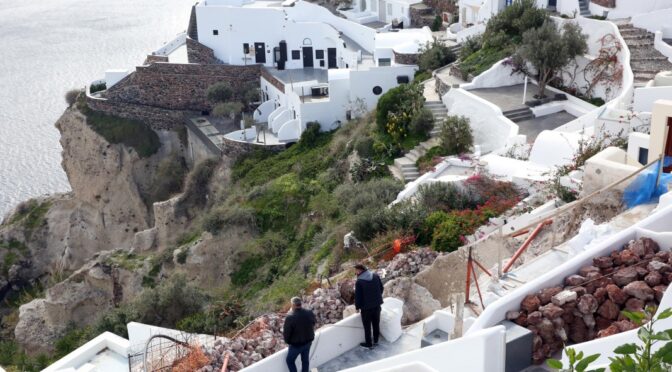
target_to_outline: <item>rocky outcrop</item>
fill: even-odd
[[[37,299],[21,306],[19,310],[19,321],[15,329],[15,337],[17,342],[33,353],[53,351],[55,341],[62,337],[71,325],[75,324],[80,327],[92,324],[100,314],[105,312],[124,301],[128,300],[141,290],[142,276],[137,275],[136,271],[106,262],[112,257],[113,253],[107,252],[98,257],[92,262],[86,265],[64,281],[55,285],[47,290],[45,298]],[[138,269],[142,268],[138,263]]]
[[[430,292],[425,288],[417,284],[410,278],[397,278],[385,283],[383,297],[394,297],[403,301],[403,313],[401,321],[403,326],[415,323],[433,314],[434,311],[441,309],[441,303],[433,298]]]

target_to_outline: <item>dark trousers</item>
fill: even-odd
[[[378,343],[379,339],[380,330],[380,321],[381,307],[379,306],[373,309],[361,310],[361,316],[364,329],[365,341],[367,345],[372,345],[371,330],[373,330],[373,343]]]
[[[302,372],[309,372],[309,355],[312,342],[307,342],[309,343],[299,346],[289,345],[286,360],[287,365],[290,372],[297,372],[296,363],[295,365],[296,359],[300,354],[301,358],[302,368]]]

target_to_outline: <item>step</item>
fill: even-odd
[[[528,108],[530,107],[523,107],[521,108],[503,111],[503,113],[505,116],[531,112],[532,111]]]
[[[627,45],[629,49],[653,49],[654,47],[654,41],[651,39],[634,39],[632,40],[626,41],[626,45]]]
[[[654,35],[650,34],[646,33],[648,34],[628,34],[622,35],[624,40],[626,41],[626,45],[629,41],[638,40],[654,40]]]
[[[412,168],[416,167],[415,162],[409,160],[404,157],[400,157],[402,158],[396,158],[394,161],[394,165],[398,168],[403,171],[406,168]]]
[[[400,169],[394,165],[389,165],[388,168],[393,177],[403,182],[405,180],[404,179],[403,175]]]
[[[408,160],[414,162],[412,163],[416,163],[419,157],[418,155],[412,154],[409,152],[403,157],[406,158]]]
[[[534,119],[534,115],[524,115],[526,116],[508,117],[509,121],[510,120],[515,123],[516,123],[527,120]]]

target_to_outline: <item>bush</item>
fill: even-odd
[[[430,132],[434,127],[434,117],[431,111],[425,108],[421,108],[412,118],[410,124],[410,131],[420,136],[429,137]]]
[[[352,230],[358,239],[366,241],[370,240],[380,233],[386,231],[390,225],[389,217],[386,209],[376,208],[367,208],[361,210],[353,219],[351,225]]]
[[[253,209],[245,208],[237,206],[232,206],[228,208],[216,208],[207,214],[203,221],[203,229],[215,235],[219,233],[226,226],[247,226],[251,227],[256,225],[256,220]]]
[[[154,175],[150,192],[149,199],[150,203],[167,200],[173,195],[178,193],[182,190],[183,183],[187,170],[186,164],[183,158],[177,155],[177,153],[173,153],[169,156],[161,160]]]
[[[443,25],[443,20],[441,16],[440,15],[436,15],[430,27],[431,30],[435,32],[440,30]]]
[[[441,211],[435,211],[428,216],[423,223],[421,228],[416,242],[420,244],[431,244],[433,236],[436,227],[448,219],[449,215],[445,212]]]
[[[391,178],[382,178],[372,180],[354,185],[350,184],[345,184],[341,185],[334,190],[334,194],[339,204],[345,207],[346,211],[352,214],[356,214],[361,210],[368,207],[374,209],[383,208],[394,200],[398,194],[403,188],[403,184]]]
[[[447,155],[456,155],[469,152],[473,145],[473,137],[469,119],[463,116],[449,116],[445,121],[441,129],[440,138],[442,147]]]
[[[441,252],[452,252],[464,244],[463,237],[472,233],[474,228],[468,221],[454,214],[450,214],[444,217],[446,218],[435,228],[431,245],[434,250]],[[466,211],[469,215],[474,213],[471,211]],[[466,217],[463,213],[462,217]]]
[[[373,160],[369,158],[361,158],[361,159],[352,164],[350,171],[352,181],[357,183],[367,181],[376,178],[381,178],[389,175],[389,171],[387,165],[383,162]]]
[[[177,274],[163,281],[155,289],[147,289],[140,294],[139,298],[135,301],[134,305],[144,322],[154,325],[168,327],[172,327],[180,320],[188,316],[196,313],[202,311],[207,298],[198,288],[188,284],[185,275]]]
[[[221,83],[216,83],[212,85],[207,89],[206,94],[208,100],[213,103],[220,103],[228,101],[232,98],[234,94],[233,90],[228,83],[220,82]]]
[[[242,263],[241,263],[236,271],[231,274],[231,283],[236,286],[243,286],[253,281],[257,276],[257,270],[263,266],[267,262],[267,258],[262,255],[254,255],[244,260]]]
[[[453,62],[456,58],[454,54],[447,46],[435,39],[431,44],[429,42],[423,49],[418,58],[418,65],[420,70],[425,71],[431,71],[439,68]]]
[[[183,194],[180,199],[176,207],[179,212],[185,213],[189,210],[196,207],[203,207],[206,203],[209,191],[208,185],[215,169],[219,163],[218,159],[213,158],[204,160],[196,165],[194,169],[188,175]]]
[[[224,102],[216,104],[212,111],[212,115],[216,117],[229,117],[233,119],[241,113],[244,107],[243,103],[232,101]]]
[[[79,96],[82,92],[80,89],[71,89],[65,93],[65,100],[69,107],[72,107],[77,101]]]
[[[436,182],[420,185],[418,192],[418,202],[425,206],[429,211],[444,210],[442,211],[461,210],[474,206],[459,188],[452,183]]]
[[[443,157],[446,156],[445,150],[440,146],[434,146],[427,151],[424,155],[417,159],[416,164],[419,170],[420,174],[424,174],[430,171],[443,160]]]
[[[475,53],[481,49],[483,45],[483,40],[482,35],[474,35],[476,36],[471,36],[467,38],[463,43],[459,53],[461,54],[459,56],[462,61],[463,60]]]
[[[309,148],[314,146],[317,144],[319,136],[320,136],[321,128],[320,124],[317,122],[310,122],[306,124],[306,128],[301,135],[299,140],[298,145],[303,148]]]
[[[358,138],[354,144],[354,148],[357,152],[360,157],[367,158],[371,158],[374,154],[374,147],[373,149],[374,140],[370,137],[366,137]]]
[[[391,89],[380,97],[377,105],[376,116],[376,121],[377,127],[380,133],[389,133],[388,128],[388,124],[391,114],[399,115],[403,113],[410,119],[414,113],[424,105],[424,100],[422,87],[416,84],[403,84]],[[401,128],[407,128],[408,121],[401,123]]]
[[[106,84],[106,82],[99,82],[101,83],[92,84],[90,85],[89,92],[92,94],[97,92],[102,91],[107,89]]]

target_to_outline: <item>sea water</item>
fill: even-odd
[[[39,195],[69,191],[68,180],[61,166],[61,149],[58,130],[53,125],[66,107],[64,93],[73,88],[81,88],[91,81],[103,78],[105,70],[122,68],[131,70],[144,61],[145,56],[186,29],[193,0],[0,0],[0,219],[19,202]]]

